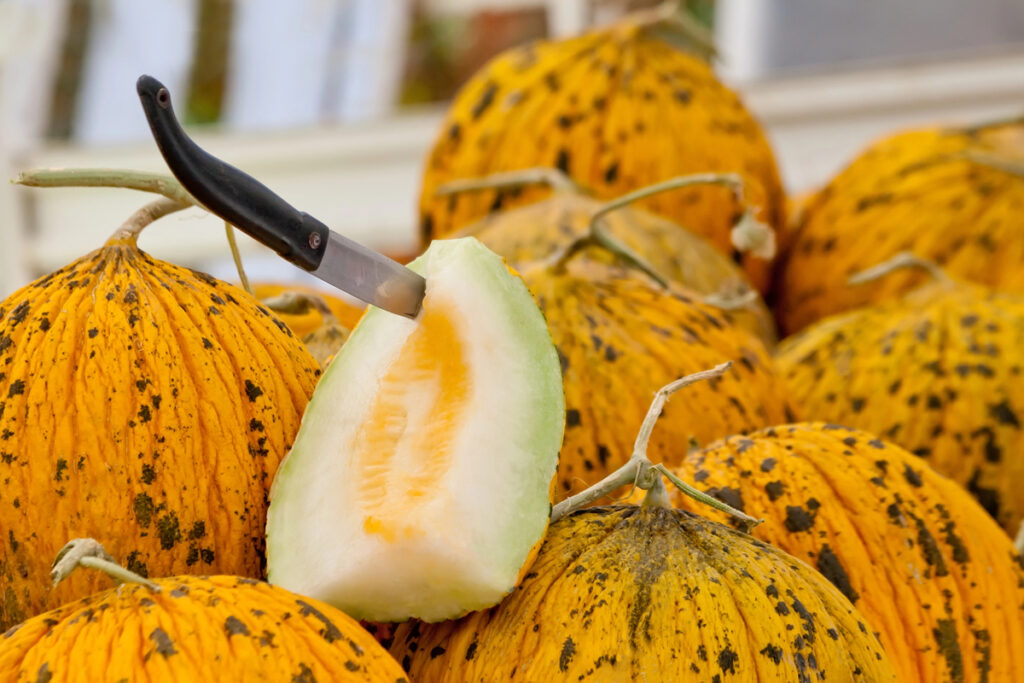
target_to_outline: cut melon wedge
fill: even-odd
[[[427,277],[426,298],[415,321],[372,308],[366,313],[321,380],[306,411],[293,448],[278,471],[272,488],[267,527],[269,581],[331,604],[357,618],[394,622],[414,617],[434,622],[497,604],[514,587],[536,554],[548,523],[553,482],[564,425],[564,401],[559,360],[544,319],[523,282],[498,257],[473,238],[437,241],[409,267]]]

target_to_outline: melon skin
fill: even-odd
[[[274,681],[352,683],[409,683],[399,665],[358,623],[329,606],[249,578],[224,575],[202,577],[183,575],[153,579],[150,587],[128,583],[64,604],[15,626],[0,636],[0,682],[30,681],[53,683],[128,681],[135,683],[175,683],[193,681]]]
[[[535,186],[438,196],[435,190],[445,182],[535,167],[557,168],[601,199],[609,199],[678,175],[708,172],[738,172],[744,181],[744,196],[758,209],[758,219],[780,231],[785,223],[785,195],[770,144],[755,118],[736,94],[718,80],[711,66],[665,42],[641,16],[627,16],[621,21],[570,39],[534,42],[501,53],[474,75],[456,95],[426,159],[420,199],[421,234],[424,240],[445,236],[493,212],[533,203],[550,195],[550,189]],[[730,190],[719,187],[699,187],[644,199],[636,205],[696,231],[727,255],[733,252],[730,236],[738,206]],[[767,292],[771,264],[749,253],[738,256],[757,290]]]
[[[104,587],[105,578],[84,571],[53,588],[49,575],[51,559],[72,536],[103,537],[111,554],[141,575],[235,574],[259,579],[265,572],[264,537],[266,501],[271,479],[298,432],[301,416],[321,372],[317,363],[288,328],[247,292],[210,276],[150,256],[136,246],[137,233],[119,231],[106,245],[23,287],[0,303],[0,539],[0,630]]]
[[[775,547],[692,513],[653,506],[588,507],[553,523],[536,562],[521,585],[497,608],[473,613],[458,620],[429,625],[414,621],[398,625],[386,646],[415,682],[462,683],[467,681],[641,683],[798,683],[877,683],[897,681],[885,652],[854,606],[818,572]]]
[[[818,569],[853,603],[882,644],[901,681],[932,683],[955,681],[1024,681],[1024,561],[1009,539],[966,490],[931,469],[926,460],[866,432],[827,423],[800,423],[769,428],[746,436],[733,436],[688,454],[675,473],[686,481],[697,482],[701,490],[764,520],[751,534]],[[728,523],[730,518],[674,491],[669,494],[675,506]]]
[[[327,370],[312,399],[295,442],[272,486],[267,528],[269,581],[337,606],[354,617],[378,621],[441,620],[494,605],[513,588],[535,554],[546,529],[565,413],[559,360],[545,322],[525,285],[499,258],[473,238],[437,241],[409,267],[428,278],[423,310],[415,321],[371,307]]]

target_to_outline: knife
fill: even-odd
[[[317,219],[296,209],[253,177],[207,153],[188,137],[174,115],[169,92],[156,78],[143,74],[137,81],[137,92],[157,146],[173,174],[193,197],[208,210],[275,251],[288,261],[337,288],[363,301],[398,315],[414,319],[421,308],[426,283],[423,277],[395,261],[332,231]]]

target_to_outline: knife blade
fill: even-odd
[[[174,114],[169,91],[155,78],[144,74],[137,81],[137,92],[157,146],[173,174],[193,197],[208,210],[275,251],[288,261],[337,288],[361,300],[390,312],[414,319],[421,307],[426,285],[423,277],[395,261],[331,230],[317,219],[295,208],[253,177],[213,156],[198,146],[183,130]]]

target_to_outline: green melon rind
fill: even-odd
[[[441,266],[449,259],[458,260],[472,275],[468,286],[489,288],[496,293],[492,298],[509,333],[530,349],[531,365],[521,370],[530,373],[532,391],[529,434],[519,434],[535,457],[532,479],[509,482],[514,502],[508,506],[518,521],[503,543],[487,548],[498,555],[502,566],[515,567],[509,579],[517,575],[544,534],[550,507],[550,485],[555,473],[564,427],[565,414],[560,362],[542,314],[521,279],[511,273],[502,260],[472,237],[455,240],[438,240],[408,267],[424,275],[435,258]],[[309,434],[308,424],[327,419],[333,407],[331,397],[348,390],[349,369],[366,353],[373,353],[380,341],[374,331],[393,315],[371,306],[322,378],[309,405],[293,448],[280,467],[273,482],[267,527],[268,573],[270,581],[288,587],[295,573],[310,570],[299,558],[294,558],[291,541],[295,531],[287,520],[289,506],[301,504],[308,492],[304,487],[291,484],[305,468],[318,466],[320,434]],[[454,618],[457,613],[396,615],[385,605],[375,606],[359,605],[358,595],[338,606],[361,618],[380,619],[400,619],[414,616],[427,619]],[[485,608],[498,602],[502,596],[496,594],[489,604],[461,604],[460,612]],[[324,542],[329,542],[329,530],[325,530]],[[514,588],[510,579],[506,591]]]

